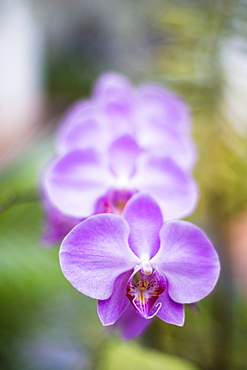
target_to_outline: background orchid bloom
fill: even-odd
[[[95,148],[99,150],[105,150],[106,148],[117,136],[114,130],[110,130],[109,120],[97,106],[93,102],[84,100],[75,104],[65,115],[62,121],[61,126],[58,131],[56,141],[56,146],[57,152],[61,155],[76,149]],[[116,128],[120,122],[115,122]]]
[[[49,200],[58,210],[66,215],[76,218],[84,218],[96,213],[108,212],[121,213],[126,202],[135,193],[142,190],[148,191],[160,205],[165,219],[181,218],[190,214],[197,204],[198,194],[196,183],[190,175],[184,171],[170,158],[147,155],[129,135],[124,135],[113,142],[104,154],[93,149],[75,150],[55,159],[44,173],[43,180],[43,188]]]
[[[162,209],[165,219],[185,217],[193,211],[197,203],[198,193],[195,182],[190,174],[196,160],[196,150],[190,134],[191,128],[191,119],[188,107],[178,96],[156,84],[144,84],[135,88],[126,77],[114,72],[107,72],[99,77],[94,86],[92,97],[86,100],[79,101],[70,108],[64,117],[57,135],[56,144],[57,156],[47,167],[42,179],[42,186],[44,190],[46,201],[44,205],[46,218],[45,224],[46,232],[45,238],[46,242],[62,238],[78,221],[95,213],[109,212],[114,213],[121,213],[128,199],[139,190],[146,190],[158,201]]]
[[[186,170],[191,170],[196,162],[197,156],[195,146],[190,134],[191,128],[191,118],[188,106],[176,95],[157,84],[144,84],[134,88],[128,79],[122,75],[114,72],[108,72],[99,77],[94,86],[91,99],[78,102],[66,113],[58,133],[57,144],[58,153],[62,154],[73,150],[93,147],[99,150],[107,147],[109,143],[123,135],[129,134],[143,149],[161,156],[171,157],[179,166]]]
[[[157,203],[148,194],[140,193],[132,197],[125,207],[122,217],[117,215],[109,214],[103,214],[92,216],[75,227],[67,236],[62,243],[60,251],[60,262],[63,274],[77,290],[90,297],[98,300],[98,314],[103,325],[119,325],[125,336],[130,338],[141,333],[147,325],[145,321],[157,316],[164,321],[175,325],[182,326],[184,322],[184,309],[183,304],[190,304],[198,301],[210,293],[218,280],[220,268],[218,256],[212,244],[202,230],[190,223],[182,221],[169,221],[163,224],[162,213]]]
[[[127,128],[127,133],[131,133],[132,127],[134,137],[141,146],[163,156],[170,156],[183,168],[187,170],[192,169],[196,162],[197,156],[194,142],[191,137],[191,115],[187,105],[178,95],[156,83],[148,83],[142,84],[137,87],[133,87],[127,78],[122,75],[115,72],[106,72],[96,81],[93,92],[93,99],[103,108],[107,115],[109,121],[113,120],[113,126],[117,120]]]

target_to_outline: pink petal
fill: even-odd
[[[148,194],[144,193],[137,193],[128,201],[123,213],[123,216],[127,221],[130,227],[130,232],[129,241],[130,247],[133,251],[140,259],[144,259],[148,260],[156,253],[159,248],[159,232],[163,222],[161,211],[158,205]]]
[[[132,114],[133,108],[134,92],[132,86],[126,77],[118,73],[114,72],[107,72],[99,77],[95,85],[93,91],[93,98],[96,104],[102,111],[105,115],[111,126],[111,131],[114,132],[116,137],[126,134],[133,134],[133,119]]]
[[[196,183],[190,175],[182,170],[172,159],[161,157],[153,157],[144,158],[143,162],[139,166],[135,178],[131,181],[133,188],[140,189],[148,192],[160,206],[164,219],[169,220],[167,219],[181,218],[187,216],[193,212],[197,204],[198,198],[198,191]]]
[[[162,303],[162,305],[157,315],[160,319],[168,323],[173,324],[179,326],[183,326],[185,318],[184,310],[184,306],[182,304],[175,302],[169,297],[168,290],[166,289],[164,293],[160,295],[159,301],[158,302]]]
[[[186,103],[177,95],[171,91],[158,84],[151,83],[149,84],[142,84],[139,88],[140,100],[140,114],[142,108],[142,118],[145,120],[151,120],[156,119],[163,123],[164,125],[169,127],[178,132],[184,132],[189,133],[191,128],[191,115],[188,107]]]
[[[131,98],[133,93],[132,90],[132,86],[128,79],[124,75],[111,71],[105,73],[99,77],[94,86],[93,90],[93,94],[96,101],[102,105],[108,106],[112,104],[126,110],[128,109],[129,105],[131,105]]]
[[[172,300],[181,303],[192,303],[201,299],[211,292],[215,285],[219,276],[220,266],[218,256],[212,244],[203,231],[196,226],[188,222],[182,221],[167,221],[160,230],[160,237],[161,243],[159,251],[150,262],[154,268],[157,267],[160,272],[164,274],[168,281],[168,293]]]
[[[66,112],[64,116],[60,125],[59,130],[57,134],[57,146],[59,154],[64,152],[64,145],[63,141],[66,140],[67,135],[74,126],[95,114],[95,107],[91,101],[89,100],[88,100],[83,99],[79,100],[70,107]]]
[[[138,259],[129,248],[128,243],[129,228],[127,223],[122,217],[110,214],[103,214],[90,217],[75,227],[64,239],[61,246],[59,255],[62,272],[72,285],[78,290],[84,294],[96,299],[106,300],[113,294],[115,281],[122,274],[133,270],[134,266],[139,263]]]
[[[43,177],[44,189],[50,201],[63,213],[73,217],[84,217],[92,214],[94,210],[97,201],[100,196],[106,192],[109,182],[111,183],[107,175],[98,155],[95,151],[87,149],[89,150],[74,151],[69,153],[62,157],[55,160],[47,170]]]
[[[126,288],[127,282],[132,272],[132,271],[121,275],[116,279],[113,293],[109,299],[105,300],[98,300],[98,314],[103,325],[105,326],[114,324],[128,304],[128,300],[126,296]]]
[[[133,174],[135,170],[135,166],[137,157],[140,152],[140,149],[134,139],[133,139],[128,135],[124,135],[113,142],[109,149],[110,163],[110,167],[112,171],[117,178],[120,183],[120,186],[125,186],[128,184],[128,180]]]
[[[139,129],[136,133],[138,139],[138,143],[150,152],[155,155],[172,158],[180,167],[186,170],[191,170],[194,166],[196,162],[197,158],[197,154],[196,150],[195,145],[190,135],[183,133],[182,134],[177,132],[167,125],[164,124],[158,120],[153,119],[152,121],[151,119],[147,121],[143,121]]]
[[[120,330],[122,337],[127,340],[132,339],[142,334],[145,330],[151,324],[152,320],[150,319],[145,319],[141,317],[134,311],[133,307],[129,304],[123,313],[118,320],[114,325],[116,329]]]
[[[73,125],[67,133],[62,136],[60,134],[59,143],[59,152],[64,154],[70,151],[78,149],[83,149],[92,147],[99,151],[105,150],[110,141],[111,137],[109,130],[109,127],[107,130],[107,122],[104,122],[102,117],[91,114],[87,117],[82,118],[79,123]]]

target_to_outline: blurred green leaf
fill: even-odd
[[[132,342],[115,342],[111,341],[108,345],[106,351],[103,356],[103,360],[101,365],[97,370],[131,370],[135,369],[150,370],[156,369],[154,370],[197,370],[198,368],[188,361],[175,356],[170,355],[146,348],[140,346],[136,343]]]

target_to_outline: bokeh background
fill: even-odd
[[[4,370],[88,370],[169,369],[180,370],[243,370],[247,368],[247,103],[247,0],[103,0],[42,0],[2,0],[0,4],[0,71],[1,77],[0,102],[0,368]],[[178,93],[190,104],[194,118],[193,135],[198,147],[199,160],[194,173],[200,187],[201,197],[196,211],[188,219],[205,230],[220,254],[222,269],[220,280],[214,292],[198,304],[199,312],[186,308],[186,322],[183,328],[173,326],[156,319],[143,336],[135,340],[124,342],[117,335],[102,327],[96,314],[96,302],[84,296],[71,287],[60,271],[57,254],[59,246],[48,249],[42,245],[43,212],[38,195],[39,178],[44,165],[52,155],[54,134],[61,116],[70,103],[79,98],[88,96],[94,80],[105,70],[113,70],[126,74],[134,83],[157,81]]]

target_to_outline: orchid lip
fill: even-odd
[[[124,188],[112,188],[108,190],[106,194],[99,199],[96,205],[95,212],[96,213],[111,213],[115,214],[122,215],[124,209],[126,204],[131,197],[137,192],[133,190],[127,190],[129,189],[122,187]]]
[[[134,271],[128,281],[126,289],[126,295],[131,303],[136,312],[142,317],[146,319],[150,319],[154,317],[158,313],[161,308],[162,304],[161,302],[156,303],[160,295],[165,291],[166,287],[166,280],[164,276],[160,274],[157,270],[147,270],[148,274],[143,273],[141,268],[141,270],[134,269]],[[149,267],[152,269],[151,265],[148,263],[147,267]],[[153,312],[153,308],[156,308],[155,312]]]
[[[134,301],[133,299],[132,303],[138,312],[138,313],[141,313],[141,316],[145,319],[151,319],[155,316],[156,316],[162,306],[162,303],[160,302],[155,304],[153,307],[157,307],[157,310],[151,315],[147,315],[145,311],[143,310],[140,312],[140,309],[136,303],[137,299],[138,298],[134,298]]]

